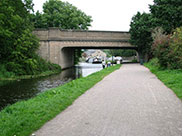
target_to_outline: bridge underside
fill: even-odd
[[[40,47],[38,53],[39,55],[48,61],[53,62],[51,63],[59,64],[62,68],[63,69],[74,66],[74,53],[75,49],[132,49],[137,50],[137,48],[136,47],[132,47],[128,42],[91,42],[73,41],[40,41]]]

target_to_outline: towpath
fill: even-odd
[[[35,132],[36,136],[182,136],[182,103],[170,89],[169,89],[161,82],[146,68],[138,64],[125,64],[118,70],[110,74],[80,97],[69,107],[52,120],[47,123],[39,130]]]

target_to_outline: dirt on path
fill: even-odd
[[[124,64],[120,69],[110,74],[80,97],[69,107],[64,111],[57,116],[52,120],[47,123],[39,130],[35,132],[36,136],[182,136],[182,103],[180,99],[169,89],[160,81],[146,68],[138,64]]]

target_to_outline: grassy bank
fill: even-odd
[[[28,79],[35,78],[47,76],[59,73],[61,72],[61,68],[60,70],[46,71],[39,74],[33,75],[27,75],[19,76],[5,77],[0,77],[0,81],[6,81],[11,80],[9,81],[13,80],[26,79]]]
[[[42,59],[38,57],[37,60],[38,60],[37,62],[39,65],[34,68],[29,68],[28,66],[25,68],[19,68],[15,66],[12,68],[8,66],[7,61],[6,63],[4,62],[5,63],[0,63],[0,81],[13,80],[26,79],[42,77],[50,75],[59,73],[60,71],[61,73],[61,67],[59,65],[55,64],[53,64]]]
[[[12,82],[16,80],[29,79],[34,78],[45,77],[51,75],[57,74],[61,72],[61,68],[60,70],[56,70],[43,72],[39,74],[35,75],[27,75],[21,76],[7,77],[9,78],[5,77],[0,77],[0,86],[2,86],[9,83],[10,82]]]
[[[182,96],[182,70],[177,70],[161,69],[155,61],[151,61],[151,62],[145,64],[145,66],[149,68],[151,72],[155,74],[164,84],[174,91],[174,92],[181,100]]]
[[[110,67],[102,70],[86,77],[75,80],[72,81],[64,85],[50,90],[43,93],[32,99],[25,101],[18,102],[6,108],[0,112],[0,136],[28,136],[33,132],[40,128],[41,126],[54,117],[66,108],[73,103],[73,101],[90,88],[94,86],[97,82],[101,81],[105,76],[116,70],[120,68],[120,65],[115,65],[117,66]]]

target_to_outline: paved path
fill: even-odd
[[[136,64],[125,64],[118,70],[114,72],[105,78],[75,101],[72,106],[69,107],[55,118],[43,126],[40,130],[36,132],[36,136],[182,136],[182,102],[176,97],[174,93],[160,82],[154,75],[150,73],[148,69],[143,66]]]

